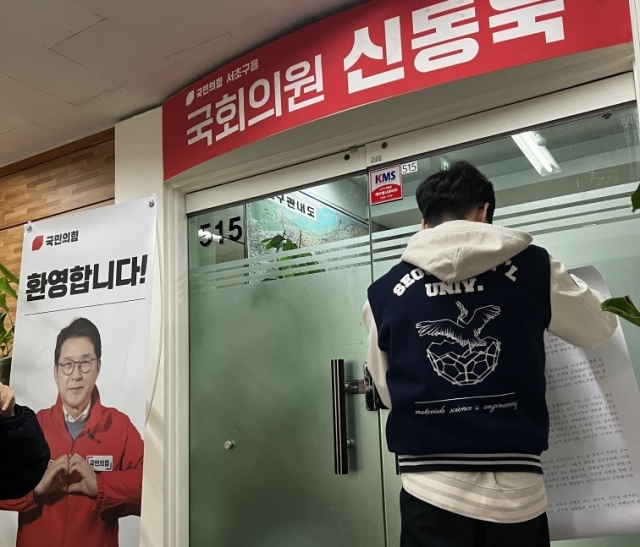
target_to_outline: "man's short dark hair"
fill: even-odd
[[[476,208],[489,204],[487,219],[491,224],[495,207],[495,196],[492,184],[477,168],[465,161],[459,161],[452,164],[449,169],[442,170],[426,178],[420,183],[416,192],[416,199],[426,225],[435,226],[449,220],[463,220]]]
[[[63,328],[58,335],[54,355],[54,363],[58,365],[62,346],[66,340],[74,338],[80,338],[84,337],[89,338],[94,347],[95,354],[97,359],[101,359],[102,349],[100,333],[94,323],[87,319],[82,317],[77,317],[68,326]]]

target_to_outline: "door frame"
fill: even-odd
[[[187,216],[194,213],[247,201],[280,191],[288,191],[310,184],[406,157],[416,156],[495,138],[499,136],[558,120],[574,117],[613,106],[636,101],[636,80],[632,71],[620,75],[513,104],[508,104],[508,96],[504,98],[505,106],[449,122],[376,141],[318,159],[300,161],[300,155],[292,151],[293,165],[283,157],[266,158],[260,164],[261,174],[247,177],[246,166],[239,165],[234,173],[225,173],[226,183],[199,191],[205,185],[201,177],[164,184],[163,192],[163,220],[161,247],[165,252],[159,258],[161,262],[163,363],[164,367],[164,545],[189,545],[189,356],[188,267],[187,246],[183,244],[187,237]]]

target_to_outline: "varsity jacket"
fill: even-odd
[[[49,449],[34,413],[30,408],[18,405],[14,405],[14,416],[9,418],[0,418],[0,499],[15,498],[27,494],[39,483],[47,467],[50,457]]]
[[[20,512],[16,547],[118,547],[118,519],[128,515],[140,515],[143,464],[143,442],[138,432],[127,416],[116,409],[102,406],[97,387],[92,396],[92,404],[89,417],[82,432],[74,441],[65,426],[62,403],[59,398],[53,407],[39,411],[37,417],[51,449],[51,458],[55,460],[63,455],[78,454],[90,463],[97,475],[98,493],[96,500],[81,494],[62,494],[35,501],[32,493],[20,499],[0,502],[0,509]]]
[[[567,272],[562,264],[550,258],[546,250],[531,244],[532,237],[523,232],[477,222],[453,221],[414,234],[397,265],[370,286],[362,317],[369,331],[368,364],[382,400],[390,409],[386,432],[389,450],[398,455],[400,472],[447,471],[541,472],[540,455],[548,446],[548,416],[545,398],[545,363],[544,334],[546,329],[575,345],[591,347],[604,342],[618,326],[614,315],[600,311],[601,296]]]

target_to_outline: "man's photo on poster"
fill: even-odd
[[[39,407],[37,417],[51,451],[51,461],[42,479],[32,492],[20,499],[0,501],[0,509],[19,513],[16,547],[38,547],[48,545],[82,545],[88,547],[119,546],[119,518],[140,515],[144,445],[139,430],[127,414],[122,395],[128,390],[121,382],[130,376],[135,363],[126,363],[128,357],[136,356],[137,352],[125,343],[136,330],[134,326],[127,324],[127,313],[114,308],[133,304],[123,304],[95,309],[97,318],[89,318],[89,314],[68,317],[68,313],[45,314],[40,320],[48,322],[42,333],[58,330],[46,340],[39,336],[36,345],[44,351],[46,358],[39,357],[37,370],[31,370],[31,386],[48,384],[49,388],[41,391],[56,394]],[[102,332],[104,323],[117,326],[104,338]],[[142,407],[138,405],[136,420],[140,424]],[[101,388],[104,384],[110,396],[104,399]],[[113,351],[107,349],[105,341],[118,346]],[[144,390],[137,395],[144,403]],[[114,322],[114,311],[118,311],[118,322]],[[43,402],[43,393],[39,393],[38,400]],[[57,327],[52,326],[54,316]],[[144,382],[138,388],[144,389]]]

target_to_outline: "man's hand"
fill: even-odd
[[[98,493],[98,487],[96,474],[87,461],[77,454],[74,454],[69,461],[69,480],[68,493],[78,493],[83,494],[92,498],[96,498]]]
[[[34,494],[37,499],[56,493],[66,493],[68,490],[68,481],[69,459],[68,455],[63,455],[50,464],[40,482],[34,490]]]
[[[0,418],[9,418],[14,416],[15,395],[10,387],[0,383]]]

